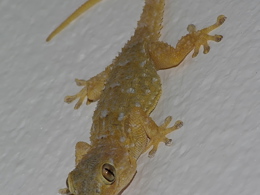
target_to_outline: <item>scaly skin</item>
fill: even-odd
[[[127,43],[113,63],[102,72],[88,81],[75,79],[78,86],[83,86],[83,89],[75,95],[66,97],[64,102],[69,102],[79,99],[74,109],[78,109],[86,98],[88,103],[99,100],[93,116],[93,122],[91,130],[91,145],[84,142],[78,142],[76,146],[76,167],[73,171],[69,173],[67,184],[68,188],[60,190],[62,194],[85,195],[110,195],[119,194],[132,180],[136,172],[136,162],[140,155],[150,148],[149,156],[152,157],[156,152],[159,143],[163,142],[167,145],[171,144],[171,140],[166,137],[167,134],[181,127],[183,123],[180,121],[176,121],[174,126],[168,127],[172,117],[167,117],[162,125],[158,126],[149,116],[152,111],[155,107],[161,95],[161,83],[157,71],[161,69],[167,69],[178,65],[185,58],[187,54],[194,50],[193,57],[197,56],[201,44],[204,48],[204,53],[208,53],[210,48],[207,42],[209,40],[218,42],[222,39],[221,35],[208,36],[208,33],[222,24],[226,20],[224,15],[219,16],[216,23],[207,28],[197,31],[194,25],[188,25],[189,34],[180,39],[175,49],[166,43],[159,41],[162,18],[163,18],[164,0],[145,0],[145,4],[141,18],[136,29],[135,33]],[[95,4],[101,0],[89,0],[76,11],[47,38],[47,42],[60,31],[64,28],[64,24],[67,24]]]

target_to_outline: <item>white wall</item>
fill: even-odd
[[[136,178],[123,194],[128,195],[138,194],[157,195],[221,195],[257,195],[260,191],[260,152],[260,75],[259,68],[260,57],[259,53],[260,41],[260,8],[258,0],[202,0],[198,1],[188,0],[166,0],[164,27],[162,34],[162,40],[174,45],[181,36],[185,35],[187,25],[193,23],[202,28],[215,22],[217,16],[222,13],[228,17],[224,25],[213,32],[225,36],[221,43],[210,43],[211,51],[206,55],[200,54],[193,60],[190,54],[185,61],[177,68],[159,72],[163,81],[163,95],[152,116],[158,124],[168,115],[184,121],[184,128],[170,135],[174,142],[172,148],[161,145],[155,157],[151,160],[145,155],[140,158]],[[112,60],[132,34],[142,9],[143,0],[105,0],[85,14],[51,42],[46,44],[45,39],[52,30],[84,1],[56,0],[2,0],[0,4],[0,106],[0,184],[1,194],[14,195],[58,194],[58,189],[65,187],[65,180],[69,171],[74,167],[74,146],[77,141],[88,141],[92,114],[96,104],[73,111],[73,105],[68,105],[63,102],[63,96],[76,93],[80,88],[74,84],[74,78],[90,78],[105,68]]]

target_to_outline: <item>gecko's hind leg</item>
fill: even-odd
[[[201,47],[202,45],[204,49],[203,52],[205,54],[209,53],[210,47],[207,42],[210,41],[220,42],[222,40],[223,36],[221,35],[208,35],[208,33],[222,25],[226,19],[227,18],[223,15],[219,15],[221,16],[218,16],[217,21],[216,23],[208,27],[198,31],[196,31],[196,27],[193,25],[192,24],[187,27],[187,29],[190,34],[191,35],[197,39],[196,43],[195,41],[194,52],[192,56],[192,57],[196,57],[199,52],[200,45]]]
[[[181,38],[178,42],[175,48],[166,43],[158,41],[154,42],[149,45],[149,52],[158,70],[163,69],[172,68],[170,67],[178,66],[191,51],[194,50],[192,57],[196,57],[198,55],[200,47],[203,46],[204,50],[203,53],[205,54],[209,52],[210,48],[207,41],[213,41],[217,42],[221,41],[223,37],[220,35],[209,35],[208,33],[223,24],[226,18],[224,15],[220,15],[217,19],[216,23],[208,27],[201,30],[196,30],[195,25],[188,25],[187,29],[189,33]]]
[[[82,104],[87,97],[87,99],[86,104],[90,104],[92,102],[97,101],[100,97],[101,93],[104,88],[106,81],[112,68],[112,65],[114,64],[112,64],[109,66],[102,72],[88,80],[83,80],[75,79],[77,85],[79,86],[83,86],[83,89],[82,87],[81,91],[74,95],[70,96],[66,96],[64,100],[65,102],[70,103],[77,99],[79,99],[74,108],[74,109],[78,109]]]

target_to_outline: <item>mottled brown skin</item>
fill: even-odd
[[[161,69],[167,69],[178,65],[185,58],[187,54],[194,50],[193,57],[197,56],[201,44],[204,48],[204,53],[208,53],[210,48],[207,41],[211,40],[219,42],[223,37],[220,35],[209,36],[208,33],[222,24],[226,20],[224,15],[219,16],[216,23],[207,28],[197,31],[194,25],[188,25],[189,34],[181,38],[175,48],[163,42],[159,41],[162,18],[163,18],[164,0],[145,0],[145,4],[141,18],[136,29],[135,33],[127,43],[111,65],[107,67],[104,71],[87,81],[75,79],[78,86],[83,86],[83,89],[75,95],[66,97],[64,102],[69,102],[79,99],[74,109],[78,109],[86,98],[88,103],[99,100],[93,116],[93,123],[91,129],[91,145],[84,142],[78,142],[76,146],[76,168],[69,174],[67,182],[68,188],[59,191],[64,194],[85,195],[111,195],[120,193],[130,182],[133,178],[136,172],[136,162],[140,155],[151,147],[149,154],[150,157],[154,156],[159,143],[163,142],[167,145],[171,144],[171,139],[167,139],[166,135],[182,126],[182,121],[176,121],[174,126],[167,127],[171,121],[171,117],[167,117],[162,125],[158,126],[149,115],[155,107],[161,95],[161,83],[157,71]],[[48,41],[67,24],[100,0],[90,0],[84,4],[46,39]]]

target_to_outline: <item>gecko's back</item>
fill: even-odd
[[[93,116],[93,122],[91,130],[91,144],[83,142],[78,142],[76,146],[76,167],[68,176],[66,189],[61,190],[62,194],[85,195],[112,195],[120,193],[123,189],[129,185],[136,172],[136,162],[140,155],[150,148],[149,156],[152,157],[156,153],[159,143],[162,142],[168,145],[172,142],[166,135],[182,126],[182,121],[176,121],[173,127],[167,127],[171,121],[171,117],[167,117],[162,125],[158,126],[149,115],[156,105],[161,94],[161,83],[158,75],[157,70],[170,68],[179,65],[188,53],[194,50],[193,57],[197,56],[201,44],[204,48],[204,53],[208,52],[210,48],[207,42],[210,40],[218,42],[222,39],[221,35],[208,36],[208,33],[222,24],[226,20],[224,15],[219,16],[216,23],[204,29],[197,31],[194,25],[189,25],[188,29],[189,34],[181,38],[175,48],[163,42],[159,41],[161,25],[161,21],[163,16],[164,0],[145,0],[145,5],[141,17],[134,34],[124,47],[118,56],[104,71],[88,80],[80,80],[76,79],[77,84],[84,87],[81,91],[75,95],[66,97],[65,101],[69,103],[79,98],[75,108],[78,109],[86,98],[88,103],[98,101],[96,109]],[[90,0],[84,4],[64,22],[46,39],[49,40],[68,23],[100,0]]]
[[[91,139],[92,143],[96,142],[102,135],[110,136],[114,137],[117,133],[119,137],[125,137],[127,140],[125,133],[126,129],[124,127],[122,122],[129,114],[134,107],[140,107],[148,116],[152,110],[153,110],[157,103],[161,94],[161,83],[153,62],[149,57],[149,54],[142,43],[139,43],[128,49],[118,56],[114,62],[114,66],[107,81],[103,92],[102,93],[93,117],[93,123],[91,135]],[[136,51],[138,51],[138,58],[136,55]]]
[[[160,78],[157,73],[156,67],[153,61],[150,57],[149,46],[151,42],[157,42],[160,36],[161,22],[163,16],[164,0],[146,0],[146,2],[140,19],[134,34],[124,47],[118,57],[114,60],[107,78],[104,89],[101,94],[96,109],[94,113],[91,134],[91,141],[93,144],[97,144],[105,145],[111,142],[108,140],[113,140],[113,142],[118,142],[119,145],[134,154],[135,158],[138,158],[144,150],[147,144],[142,144],[141,148],[136,148],[129,147],[137,142],[136,141],[133,134],[128,132],[124,122],[129,115],[131,115],[132,110],[136,107],[142,110],[148,116],[155,107],[161,95],[161,85]]]

